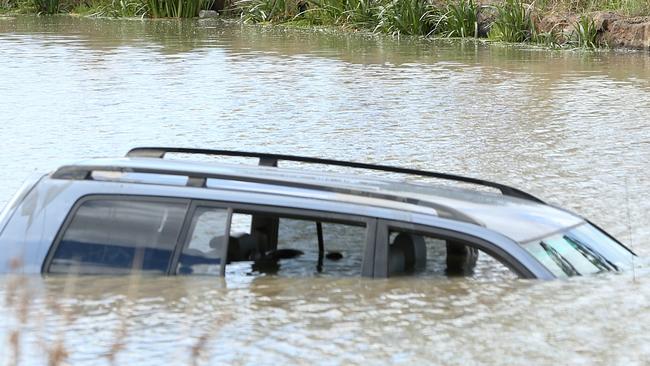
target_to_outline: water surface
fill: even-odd
[[[4,174],[0,175],[0,205],[4,204],[29,174],[48,171],[63,163],[96,156],[118,156],[137,145],[176,145],[298,154],[390,164],[480,177],[510,184],[585,215],[633,247],[640,255],[650,255],[650,125],[650,56],[644,53],[555,51],[471,42],[402,40],[367,35],[243,26],[219,21],[184,21],[96,20],[68,17],[0,18],[0,156]],[[532,359],[538,364],[647,364],[650,360],[649,276],[645,268],[637,268],[635,281],[630,273],[545,283],[518,280],[496,281],[467,279],[405,280],[246,278],[207,279],[54,278],[0,279],[0,291],[6,304],[0,309],[0,360],[11,360],[16,348],[10,345],[11,333],[18,330],[21,364],[43,364],[59,343],[72,364],[136,364],[246,363],[275,364],[282,362],[341,364],[355,363],[520,364]]]

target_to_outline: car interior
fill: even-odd
[[[366,227],[358,223],[329,222],[249,212],[235,212],[232,216],[226,253],[226,267],[224,271],[226,276],[241,275],[255,276],[272,275],[291,277],[320,276],[344,277],[361,275],[366,239]],[[433,277],[474,276],[481,275],[482,271],[495,267],[500,268],[505,273],[510,271],[488,255],[480,255],[478,250],[461,242],[397,230],[391,230],[388,245],[388,277],[405,276]],[[196,261],[196,254],[185,249],[179,261],[178,274],[203,274],[218,273],[220,264],[219,253],[223,253],[223,234],[203,239],[210,244],[204,248],[203,260]]]

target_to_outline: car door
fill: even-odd
[[[271,274],[290,277],[313,276],[361,276],[372,277],[374,270],[374,251],[377,219],[362,216],[313,210],[239,203],[195,200],[191,204],[184,228],[170,268],[170,275],[207,275],[228,276],[243,275],[250,276]]]
[[[372,276],[380,278],[408,275],[427,276],[474,276],[479,275],[488,277],[492,275],[508,277],[539,278],[552,278],[547,271],[515,242],[502,238],[504,243],[496,243],[476,235],[443,227],[430,226],[406,222],[380,219],[377,224],[374,271]]]
[[[62,226],[50,249],[42,267],[42,273],[63,274],[94,274],[105,275],[128,274],[136,271],[142,273],[163,274],[167,273],[180,235],[190,201],[186,199],[127,195],[88,195],[76,202]]]

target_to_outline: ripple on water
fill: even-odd
[[[637,53],[547,52],[469,42],[426,42],[323,32],[292,31],[234,25],[222,22],[132,21],[19,17],[0,20],[0,110],[3,174],[0,178],[0,204],[4,203],[32,171],[47,171],[70,160],[98,156],[119,156],[135,145],[199,146],[310,155],[391,164],[470,175],[508,183],[584,214],[628,242],[641,254],[649,253],[648,190],[649,172],[650,56]],[[106,364],[112,349],[118,349],[117,364],[188,363],[194,349],[204,364],[258,363],[376,364],[380,363],[493,364],[642,364],[650,362],[647,266],[641,262],[634,282],[629,273],[556,282],[401,279],[397,280],[240,278],[219,279],[33,278],[17,292],[28,296],[26,321],[22,324],[14,306],[0,306],[0,350],[6,355],[9,331],[20,330],[24,364],[45,364],[43,348],[51,348],[57,340],[64,340],[72,364]],[[0,298],[6,299],[17,279],[0,278]]]

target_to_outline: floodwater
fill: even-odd
[[[223,278],[0,278],[0,359],[3,364],[40,365],[58,359],[74,365],[139,364],[405,364],[422,363],[452,365],[493,364],[564,364],[641,365],[650,363],[650,272],[643,263],[650,250],[650,57],[647,53],[558,51],[470,42],[402,40],[367,35],[243,26],[219,21],[185,21],[95,20],[69,17],[0,17],[0,206],[7,202],[26,177],[76,159],[100,156],[118,156],[138,145],[173,145],[299,154],[397,165],[469,175],[510,184],[585,215],[627,243],[642,256],[633,272],[542,283],[511,279],[400,279],[235,277]]]

